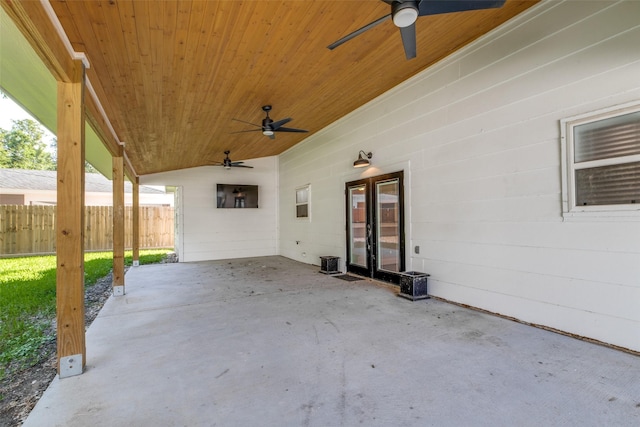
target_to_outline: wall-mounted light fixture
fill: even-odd
[[[357,168],[366,167],[370,165],[370,161],[368,160],[372,158],[372,152],[366,153],[362,150],[360,150],[358,159],[353,163],[354,168]]]

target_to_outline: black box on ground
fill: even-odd
[[[400,292],[398,296],[412,300],[412,301],[429,298],[427,287],[428,274],[415,271],[400,272]]]
[[[331,256],[321,256],[321,268],[320,272],[324,274],[336,274],[340,273],[339,268],[339,257]]]

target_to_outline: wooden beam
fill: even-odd
[[[105,119],[100,110],[99,106],[96,101],[92,96],[88,96],[86,102],[87,112],[87,120],[89,124],[99,138],[110,153],[113,156],[121,155],[121,147],[112,134],[109,123]]]
[[[133,182],[137,182],[138,176],[135,171],[132,164],[131,163],[129,158],[123,148],[124,164],[124,172],[127,178],[133,183]]]
[[[132,236],[133,266],[139,266],[139,210],[140,209],[139,202],[139,179],[136,178],[132,183]]]
[[[95,85],[88,81],[88,89],[91,96],[87,96],[87,109],[86,113],[89,124],[103,143],[112,156],[124,156],[125,165],[124,173],[132,182],[136,179],[137,175],[135,170],[124,150],[124,146],[119,139],[108,118],[104,109],[99,100]]]
[[[119,296],[124,295],[124,287],[125,283],[124,276],[124,254],[125,232],[124,184],[124,159],[122,155],[114,156],[112,160],[113,166],[113,262],[113,292],[115,296]]]
[[[70,45],[64,44],[69,41],[61,38],[59,33],[51,19],[48,12],[40,1],[22,1],[0,0],[0,4],[7,14],[11,18],[46,66],[57,80],[63,82],[73,83],[76,71],[75,61],[69,53]]]
[[[56,285],[58,374],[62,378],[82,374],[86,361],[84,303],[84,170],[85,157],[83,92],[84,88],[84,66],[80,61],[76,61],[73,82],[58,82],[57,121],[57,215],[56,248],[57,258]]]

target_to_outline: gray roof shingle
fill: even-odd
[[[51,171],[12,169],[0,169],[0,188],[11,189],[42,190],[57,191],[56,187],[57,171]],[[100,174],[90,173],[85,173],[85,192],[111,193],[113,188],[112,182]],[[165,194],[165,192],[154,188],[143,186],[139,186],[140,193],[151,194]],[[125,181],[125,193],[132,193],[132,185],[130,181]]]

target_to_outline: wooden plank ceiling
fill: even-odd
[[[185,0],[143,1],[139,0],[77,1],[50,0],[54,9],[75,49],[86,53],[91,65],[88,75],[119,138],[126,143],[126,151],[138,175],[199,166],[222,160],[224,150],[230,150],[233,161],[279,154],[302,140],[533,5],[536,1],[509,0],[499,9],[419,17],[417,21],[417,57],[406,61],[399,32],[391,21],[387,21],[331,51],[326,48],[329,44],[389,12],[389,5],[379,0],[355,1],[217,1]],[[287,127],[307,129],[310,133],[277,133],[273,140],[257,132],[232,133],[253,128],[249,125],[231,119],[235,118],[260,125],[264,115],[261,105],[273,105],[271,116],[274,120],[293,117]]]

